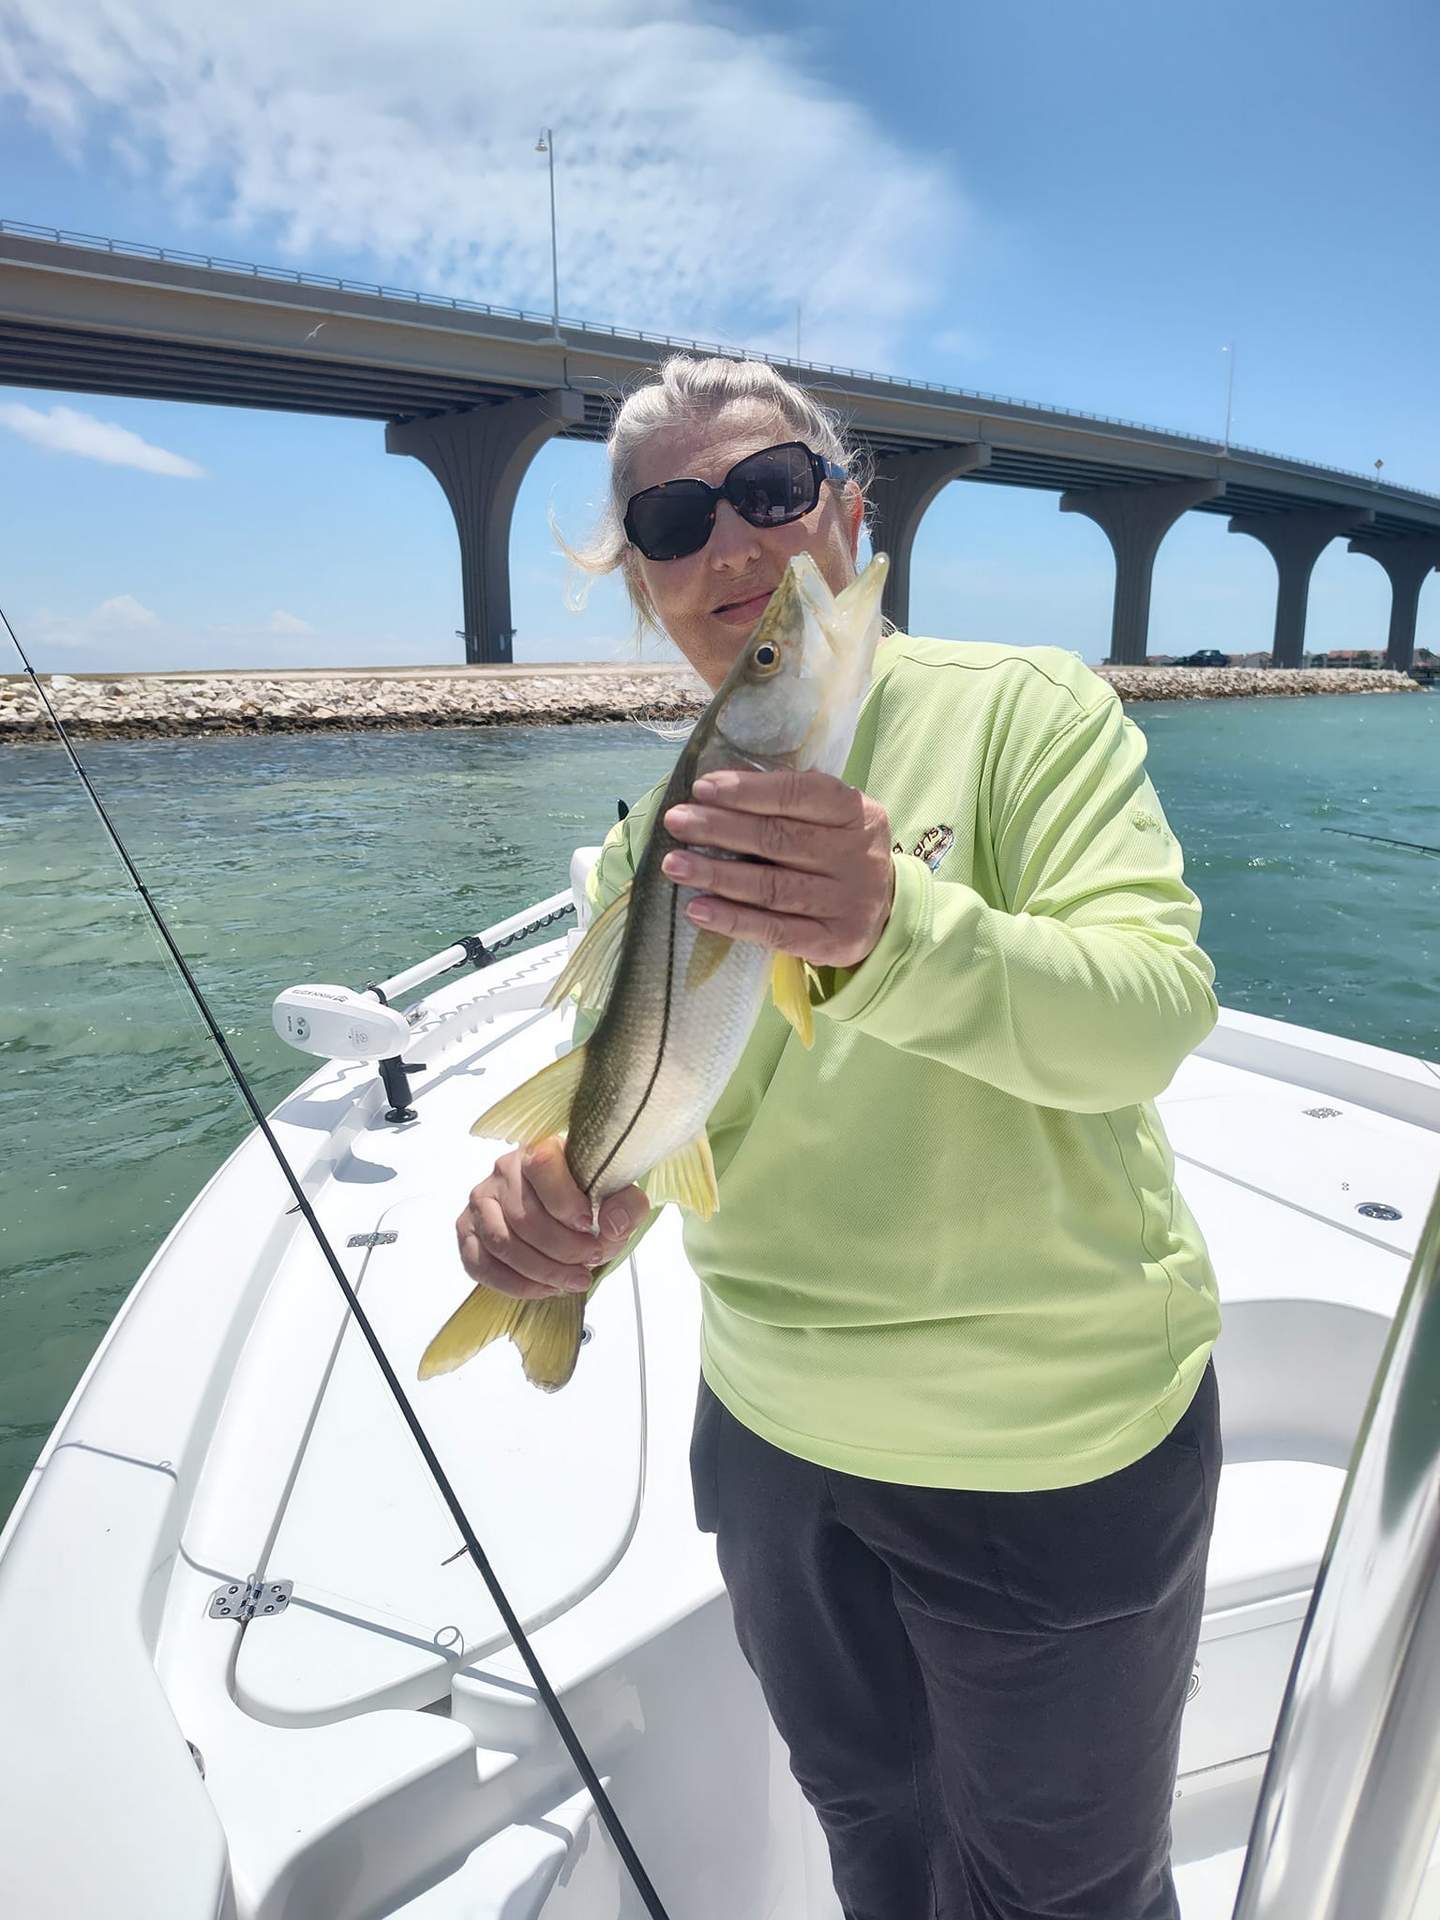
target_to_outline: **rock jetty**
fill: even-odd
[[[678,721],[701,710],[707,694],[702,683],[686,664],[604,665],[451,668],[42,676],[59,716],[77,737],[118,738],[530,724],[569,725],[608,721]],[[1097,668],[1125,701],[1423,691],[1409,675],[1387,670],[1339,669],[1190,668],[1159,666]],[[24,676],[0,677],[0,743],[43,738],[51,731],[40,701]]]

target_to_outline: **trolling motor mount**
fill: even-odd
[[[383,989],[373,984],[360,993],[341,985],[325,983],[297,985],[282,992],[273,1002],[272,1021],[278,1035],[296,1049],[322,1058],[376,1062],[389,1104],[385,1117],[392,1125],[416,1119],[407,1076],[424,1071],[423,1063],[405,1062],[402,1056],[412,1037],[407,1015],[389,1006]]]

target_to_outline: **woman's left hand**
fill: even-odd
[[[716,932],[796,955],[816,966],[854,968],[873,950],[888,920],[895,892],[889,818],[877,801],[833,776],[815,771],[752,772],[721,770],[696,781],[690,802],[669,809],[663,823],[676,840],[754,857],[744,860],[715,858],[689,848],[667,854],[661,868],[670,880],[701,891],[687,909],[692,922]]]

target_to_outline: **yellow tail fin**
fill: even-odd
[[[581,1342],[586,1295],[579,1293],[556,1295],[542,1299],[518,1300],[479,1284],[428,1344],[419,1364],[418,1377],[423,1380],[454,1370],[498,1337],[507,1334],[519,1349],[527,1379],[544,1391],[554,1391],[567,1384],[573,1373]]]

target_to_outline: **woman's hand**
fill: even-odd
[[[602,1205],[600,1237],[591,1232],[591,1203],[575,1182],[565,1161],[563,1140],[553,1135],[531,1147],[502,1154],[491,1173],[474,1188],[455,1226],[461,1261],[471,1280],[520,1299],[544,1299],[559,1293],[588,1290],[594,1279],[593,1269],[615,1258],[651,1206],[642,1188],[632,1186],[608,1197]]]
[[[818,966],[855,967],[872,951],[888,920],[895,892],[889,818],[877,801],[830,775],[815,771],[749,772],[724,770],[696,781],[691,802],[672,808],[664,816],[665,827],[678,840],[759,858],[747,860],[718,859],[689,849],[668,853],[662,865],[667,878],[702,891],[687,910],[694,923],[726,935],[794,954]]]

